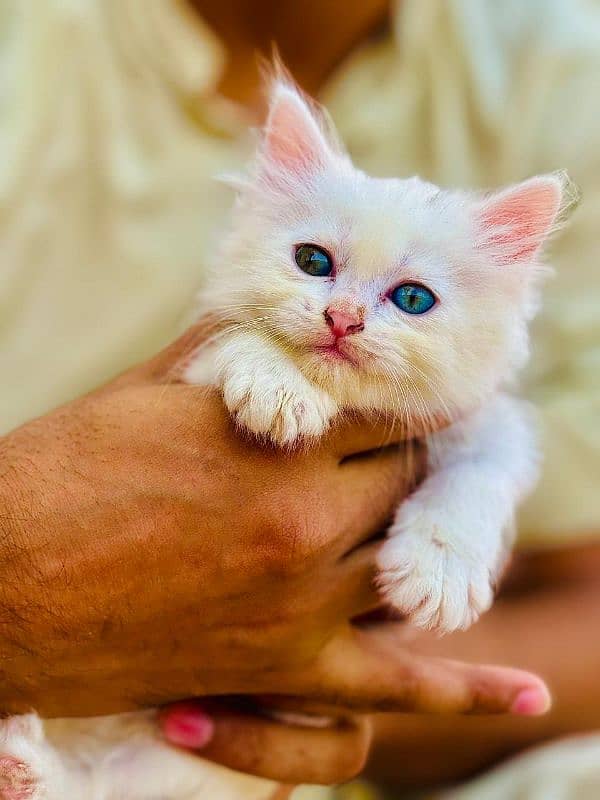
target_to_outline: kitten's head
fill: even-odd
[[[560,175],[541,176],[493,194],[443,190],[419,179],[374,179],[354,167],[338,143],[326,118],[289,83],[277,81],[272,90],[270,111],[251,176],[239,181],[233,228],[222,254],[213,286],[215,301],[230,322],[261,330],[294,360],[307,376],[331,393],[342,405],[393,410],[414,420],[434,414],[455,416],[470,409],[514,373],[527,356],[527,323],[535,308],[535,284],[540,271],[540,251],[565,205],[565,178]]]

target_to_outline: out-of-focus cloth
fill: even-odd
[[[443,185],[493,187],[547,171],[566,168],[581,189],[583,200],[565,232],[550,249],[557,276],[546,285],[543,311],[535,328],[534,354],[525,379],[525,390],[541,411],[546,462],[541,485],[522,513],[520,523],[522,541],[528,544],[560,543],[565,537],[598,535],[600,528],[600,218],[600,1],[588,0],[401,0],[395,13],[392,32],[364,48],[343,65],[323,96],[356,163],[378,175],[420,174]]]
[[[362,782],[354,782],[338,789],[329,789],[322,787],[301,787],[295,790],[293,794],[292,800],[383,800],[379,792],[374,788]]]
[[[230,191],[211,179],[216,173],[239,166],[245,154],[240,136],[245,122],[214,92],[224,59],[220,45],[184,2],[175,0],[33,0],[0,0],[0,375],[0,433],[90,389],[137,361],[148,357],[177,335],[183,313],[193,300],[210,253],[211,237],[231,200]]]
[[[573,737],[529,751],[513,759],[506,765],[499,767],[461,787],[429,800],[598,800],[600,796],[600,736],[589,735]]]

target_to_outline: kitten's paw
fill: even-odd
[[[46,741],[42,722],[34,713],[0,720],[0,800],[59,800],[67,796],[64,790],[62,767],[54,750]]]
[[[0,754],[0,800],[28,800],[32,799],[39,785],[37,778],[30,766],[15,756]]]
[[[35,800],[42,795],[43,787],[34,766],[36,749],[43,740],[43,733],[41,721],[34,713],[5,719],[0,724],[0,800]]]
[[[464,530],[460,531],[460,537],[449,535],[447,515],[423,507],[418,514],[411,509],[404,515],[402,509],[378,557],[378,584],[383,595],[389,603],[407,615],[409,622],[420,628],[436,630],[445,633],[468,628],[491,606],[493,600],[492,577],[488,564],[471,553],[461,553],[454,543],[464,541]]]
[[[236,422],[255,434],[268,436],[275,443],[282,446],[293,444],[299,439],[308,439],[321,436],[327,429],[337,410],[335,402],[326,394],[306,381],[290,381],[286,386],[274,376],[238,375],[233,378],[224,380],[223,391],[225,403]]]

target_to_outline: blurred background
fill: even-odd
[[[600,727],[600,635],[600,233],[600,2],[596,0],[174,0],[0,0],[0,375],[0,424],[2,432],[90,389],[167,344],[185,324],[232,198],[212,176],[243,166],[252,148],[249,128],[259,124],[265,111],[258,64],[276,48],[300,86],[325,103],[357,165],[377,175],[420,175],[445,186],[492,187],[556,169],[568,169],[584,199],[550,252],[557,274],[546,286],[543,311],[535,327],[533,359],[524,380],[524,389],[540,410],[545,456],[543,480],[519,519],[521,553],[494,610],[473,630],[441,641],[424,638],[416,644],[424,651],[529,667],[545,675],[556,696],[555,710],[544,720],[442,719],[385,716],[377,721],[377,744],[364,782],[338,790],[344,800],[407,796],[452,783],[455,798],[600,798]],[[330,790],[302,789],[295,797],[332,797]],[[506,758],[543,742],[553,742],[513,762]],[[586,734],[565,744],[562,737]]]

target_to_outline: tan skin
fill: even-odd
[[[325,79],[352,48],[386,22],[389,0],[346,0],[342,3],[317,0],[247,0],[229,0],[223,3],[212,0],[188,0],[187,6],[199,13],[226,46],[228,58],[219,87],[220,93],[253,110],[260,109],[264,98],[261,87],[261,60],[270,59],[275,45],[283,63],[306,91],[315,95]]]
[[[365,423],[339,426],[317,447],[285,453],[243,438],[234,428],[214,389],[186,386],[177,380],[178,367],[211,327],[200,325],[162,354],[85,397],[29,423],[0,439],[0,712],[14,714],[34,708],[46,716],[83,716],[131,710],[200,695],[268,695],[260,703],[332,712],[338,721],[326,730],[308,732],[284,726],[238,709],[213,708],[216,731],[205,755],[230,766],[281,780],[331,782],[348,778],[362,768],[370,742],[370,723],[354,714],[381,709],[449,713],[496,713],[509,710],[521,690],[541,685],[536,677],[514,670],[475,666],[415,655],[404,647],[402,626],[380,625],[358,628],[349,621],[378,604],[372,585],[375,544],[371,539],[384,526],[398,498],[408,492],[423,455],[382,443],[400,443],[402,431]]]
[[[463,778],[530,744],[569,733],[597,729],[600,724],[600,697],[595,680],[600,662],[600,646],[596,637],[590,635],[590,623],[600,604],[600,546],[591,544],[516,559],[518,580],[511,575],[512,586],[483,620],[469,632],[442,639],[423,636],[410,645],[426,653],[472,660],[518,663],[548,678],[556,701],[550,714],[535,720],[504,718],[439,718],[385,714],[376,719],[376,740],[368,767],[370,775],[408,786],[422,786]],[[387,23],[388,0],[315,1],[236,0],[227,4],[206,0],[190,0],[190,5],[206,19],[222,39],[231,56],[220,87],[220,92],[260,113],[262,103],[256,53],[268,56],[275,42],[286,66],[303,88],[315,95],[346,54]],[[594,531],[588,531],[590,541],[594,539]]]

